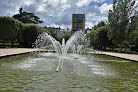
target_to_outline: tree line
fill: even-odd
[[[38,26],[34,24],[42,23],[44,22],[40,20],[39,17],[35,16],[33,13],[29,13],[22,10],[24,9],[22,8],[19,9],[19,14],[16,14],[12,17],[4,16],[0,16],[0,41],[1,47],[5,47],[5,43],[10,43],[12,44],[12,48],[14,43],[18,43],[20,46],[21,47],[32,47],[32,43],[36,40],[37,36],[41,33],[46,31],[45,30],[39,26]]]
[[[94,46],[95,49],[106,50],[107,47],[113,49],[117,47],[121,48],[122,51],[124,47],[125,48],[129,48],[131,45],[131,49],[134,50],[138,51],[138,11],[136,10],[137,6],[135,3],[135,1],[129,0],[113,0],[113,9],[108,11],[108,20],[106,24],[104,21],[102,21],[100,22],[92,28],[94,30],[88,34],[87,33],[87,37],[89,37],[91,41],[91,46]]]
[[[9,17],[4,16],[0,16],[0,40],[3,45],[1,46],[5,47],[5,42],[11,43],[12,44],[12,48],[15,41],[17,41],[20,45],[22,47],[32,47],[32,43],[36,40],[37,36],[41,33],[46,31],[45,30],[39,26],[38,26],[34,24],[25,24],[20,21],[17,20],[17,19]]]

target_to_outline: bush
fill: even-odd
[[[95,48],[100,49],[104,49],[102,48],[106,49],[106,47],[111,45],[111,42],[108,37],[108,33],[109,29],[105,26],[99,28],[98,29],[93,31],[88,34],[87,33],[87,37],[89,37],[91,41],[91,47],[93,45]]]
[[[4,42],[2,43],[6,43],[5,42],[6,41],[11,42],[12,42],[12,46],[13,45],[13,41],[16,40],[17,36],[19,32],[20,29],[21,31],[20,26],[24,25],[23,24],[23,23],[13,18],[4,16],[0,16],[0,30],[1,28],[0,35],[0,40],[3,40]]]
[[[44,29],[34,24],[25,24],[25,27],[24,28],[20,34],[21,36],[18,37],[18,39],[20,43],[23,47],[32,47],[32,43],[36,40],[38,35],[46,30],[44,30]]]
[[[138,51],[138,47],[137,47],[134,45],[130,47],[130,50],[133,51]]]

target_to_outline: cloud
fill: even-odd
[[[112,9],[112,4],[103,3],[105,4],[101,4],[103,5],[99,7],[101,15],[102,14],[107,14],[110,9]]]
[[[54,27],[52,26],[61,27],[70,27],[71,29],[72,19],[72,13],[80,13],[84,14],[85,12],[86,18],[86,27],[91,27],[95,24],[102,20],[107,20],[107,15],[108,11],[112,6],[112,4],[105,2],[110,0],[2,0],[0,3],[0,7],[1,11],[0,12],[0,16],[9,16],[11,17],[16,14],[19,13],[19,8],[22,7],[23,9],[23,11],[34,13],[36,15],[42,20],[45,22],[41,24],[38,25],[43,26],[49,26]],[[93,3],[95,4],[90,4]]]
[[[99,3],[105,2],[107,0],[79,0],[76,4],[78,7],[87,6],[92,2]]]
[[[0,10],[1,8],[0,12],[0,16],[10,16],[18,12],[18,10],[22,3],[24,3],[24,1],[22,0],[3,0],[1,1],[0,2]]]

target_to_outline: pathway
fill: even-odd
[[[10,56],[18,54],[21,54],[29,52],[38,51],[40,49],[28,48],[0,48],[0,57]]]

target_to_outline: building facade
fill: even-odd
[[[43,27],[42,28],[48,31],[51,30],[56,33],[56,37],[59,38],[66,34],[70,34],[71,36],[72,33],[70,28],[63,29],[59,27],[58,28],[52,27],[45,27],[47,26]]]
[[[79,30],[80,30],[84,31],[85,29],[85,14],[72,14],[72,31],[73,33]]]

